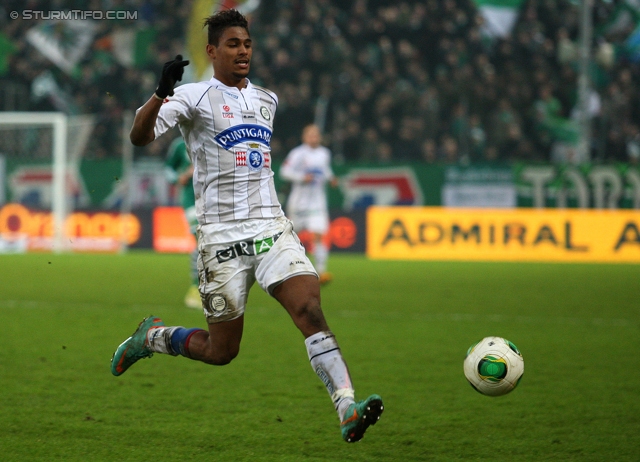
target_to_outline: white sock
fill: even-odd
[[[320,274],[324,273],[327,267],[328,253],[329,255],[328,249],[321,239],[320,241],[316,242],[314,248],[314,260],[316,271]]]
[[[178,328],[178,325],[173,327],[163,327],[151,328],[147,333],[147,343],[151,351],[176,356],[179,354],[175,353],[171,347],[171,336],[174,330]]]
[[[312,368],[325,385],[342,422],[347,407],[354,402],[354,392],[347,366],[342,356],[338,345],[333,334],[329,331],[323,331],[306,338],[305,343]]]

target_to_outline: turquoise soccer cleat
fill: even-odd
[[[111,371],[113,375],[118,376],[122,374],[132,365],[139,360],[144,358],[151,357],[154,353],[147,347],[147,333],[151,328],[164,326],[164,322],[159,317],[149,316],[141,322],[135,332],[120,345],[115,352],[111,360]]]
[[[350,443],[359,441],[363,437],[365,432],[370,425],[375,425],[379,419],[384,409],[384,406],[381,397],[375,394],[370,396],[365,400],[354,403],[349,406],[345,414],[345,418],[341,423],[342,436],[345,441]]]

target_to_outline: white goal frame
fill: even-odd
[[[53,234],[52,251],[57,254],[66,250],[65,241],[65,223],[67,215],[67,210],[65,192],[65,180],[68,168],[67,161],[67,132],[68,118],[64,113],[58,112],[0,112],[0,126],[51,126],[53,131],[52,156],[52,202]]]

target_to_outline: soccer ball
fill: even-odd
[[[492,336],[483,339],[469,348],[464,363],[464,373],[467,379],[474,389],[482,394],[489,396],[497,396],[504,395],[512,391],[518,384],[524,373],[524,362],[521,353],[513,343],[501,337]]]

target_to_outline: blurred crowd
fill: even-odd
[[[274,157],[282,157],[299,142],[301,127],[313,121],[320,124],[337,159],[379,164],[394,161],[445,163],[535,161],[582,162],[578,148],[578,100],[580,3],[569,0],[524,0],[512,33],[505,37],[491,37],[484,33],[484,20],[473,0],[400,0],[394,3],[377,0],[262,0],[251,16],[251,30],[255,44],[250,80],[277,92],[280,100],[273,140]],[[100,118],[87,155],[98,158],[120,155],[123,112],[138,108],[153,93],[162,64],[185,50],[185,33],[193,2],[173,0],[48,1],[47,9],[117,9],[138,11],[137,20],[99,21],[90,49],[72,72],[63,72],[24,38],[28,30],[38,24],[37,20],[8,20],[10,10],[43,9],[43,2],[7,0],[3,4],[0,38],[0,110],[63,110],[70,113],[92,113]],[[592,122],[589,157],[592,161],[640,162],[640,63],[631,55],[620,52],[619,44],[636,25],[606,29],[617,2],[597,0],[594,12],[593,62],[589,70],[593,88],[587,106]],[[126,65],[114,55],[110,40],[115,32],[134,28],[149,40],[134,64]],[[147,156],[164,152],[164,143],[153,143],[143,151]],[[43,76],[56,83],[55,91],[42,91]]]

